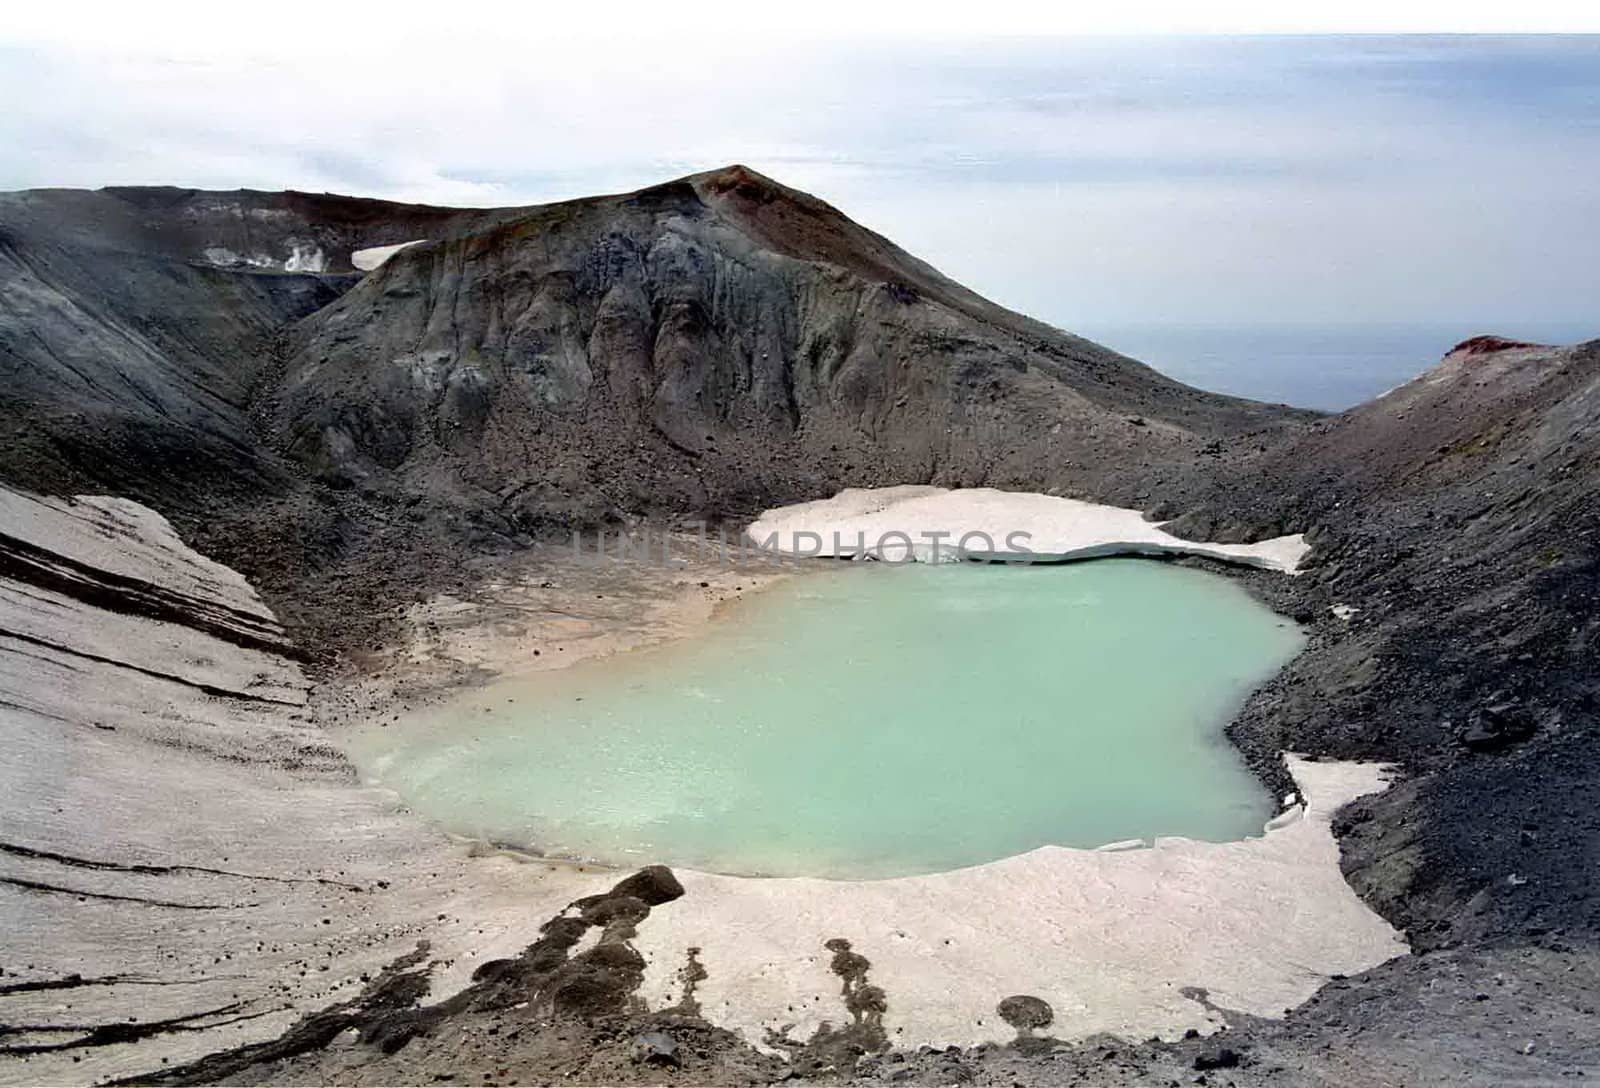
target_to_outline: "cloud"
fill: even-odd
[[[596,34],[556,24],[434,26],[396,18],[368,28],[341,6],[315,32],[300,20],[266,20],[258,33],[220,37],[206,21],[112,22],[73,36],[24,30],[0,44],[0,187],[145,183],[324,190],[442,203],[514,205],[631,188],[738,160],[820,195],[992,297],[1068,327],[1079,321],[1402,321],[1569,320],[1590,317],[1592,256],[1600,239],[1600,39],[1032,39],[763,40],[700,32]]]

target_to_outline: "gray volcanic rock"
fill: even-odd
[[[486,221],[501,213],[456,211],[305,194],[124,188],[97,191],[41,190],[0,194],[0,471],[15,484],[60,492],[105,489],[180,505],[198,505],[213,489],[253,492],[284,486],[281,469],[262,457],[248,417],[249,396],[271,367],[273,339],[284,326],[330,303],[357,278],[348,258],[352,248],[419,235],[445,236],[458,224]]]
[[[933,482],[1064,487],[1129,495],[1153,464],[1183,460],[1206,441],[1303,417],[1301,413],[1200,393],[1099,346],[990,304],[824,204],[739,166],[624,195],[548,206],[445,241],[408,248],[295,329],[275,419],[291,456],[331,483],[417,492],[474,510],[510,531],[533,531],[552,507],[719,515],[822,494],[849,483]]]
[[[1600,341],[1558,348],[1477,337],[1456,347],[1433,370],[1367,404],[1311,425],[1240,466],[1232,482],[1220,480],[1172,528],[1189,535],[1257,533],[1284,524],[1307,528],[1314,548],[1294,591],[1300,607],[1320,621],[1308,649],[1253,701],[1235,735],[1249,751],[1303,747],[1342,758],[1399,760],[1416,778],[1404,786],[1353,806],[1344,826],[1345,866],[1358,889],[1421,947],[1488,935],[1538,937],[1556,931],[1600,933],[1600,893],[1591,859],[1600,836],[1600,810],[1574,801],[1600,788],[1600,491]],[[1328,615],[1330,604],[1356,609],[1347,621]]]
[[[1198,392],[1104,348],[990,304],[819,201],[737,166],[628,194],[525,209],[451,210],[328,196],[164,189],[46,190],[0,195],[0,478],[45,493],[113,492],[154,505],[200,548],[249,576],[302,641],[316,648],[368,645],[385,612],[455,575],[459,550],[517,546],[540,534],[646,518],[735,520],[781,501],[821,497],[844,486],[913,482],[1020,486],[1137,505],[1153,494],[1183,494],[1197,450],[1240,437],[1249,448],[1315,414]],[[350,265],[354,251],[421,240],[364,275]]]
[[[17,767],[68,767],[59,733],[79,728],[99,761],[83,781],[130,805],[122,838],[97,848],[99,795],[60,820],[19,787],[10,797],[12,886],[83,915],[143,896],[164,910],[213,909],[200,895],[259,886],[292,848],[363,873],[361,894],[378,903],[380,855],[340,843],[342,791],[303,811],[266,773],[336,780],[344,765],[300,716],[305,684],[284,650],[362,650],[381,640],[385,613],[464,576],[462,560],[554,530],[636,520],[727,519],[848,487],[906,483],[1009,486],[1152,508],[1186,536],[1233,541],[1304,531],[1313,548],[1301,578],[1236,575],[1310,629],[1308,650],[1248,701],[1230,735],[1269,781],[1284,750],[1400,763],[1403,781],[1344,810],[1336,824],[1350,882],[1419,952],[1333,986],[1280,1022],[1232,1022],[1237,1083],[1547,1081],[1595,1066],[1600,745],[1600,342],[1562,349],[1475,337],[1418,380],[1336,418],[1211,395],[1177,384],[1114,352],[984,301],[820,201],[733,166],[625,195],[523,209],[455,210],[303,194],[144,189],[0,193],[0,479],[46,494],[105,492],[140,499],[169,516],[185,542],[247,575],[266,605],[141,552],[106,562],[152,522],[117,501],[8,500],[0,557],[10,616],[0,685],[38,755]],[[644,1020],[621,1011],[513,1036],[495,1006],[461,1013],[484,1028],[481,1074],[520,1054],[530,1079],[640,1080],[660,1072],[627,1051],[638,1031],[668,1029],[693,1075],[745,1084],[776,1068],[679,1009]],[[1222,1051],[1214,1041],[1058,1047],[1043,1034],[1049,1013],[1019,994],[1000,1016],[1028,1037],[1012,1048],[871,1058],[884,1079],[1032,1083],[1185,1081]],[[349,1072],[316,1048],[355,1022],[344,1003],[288,1032],[298,1066],[225,1055],[237,1080],[322,1081]],[[552,932],[620,924],[682,893],[671,873],[647,869]],[[295,917],[321,920],[356,891],[294,855]],[[425,889],[397,886],[392,909],[361,914],[374,942],[407,939]],[[420,1080],[462,1063],[455,1037],[418,1038],[395,1068]],[[241,842],[239,870],[170,864],[190,837]],[[12,986],[14,1002],[59,988],[144,982],[86,971]],[[92,1039],[121,1045],[126,999],[109,995],[88,1014]],[[19,529],[21,517],[74,518],[89,551]],[[305,964],[321,939],[286,933],[256,952]],[[193,1009],[231,1016],[227,1000],[189,1009],[176,988],[156,1011],[191,1032]],[[259,810],[298,830],[283,840],[230,833]],[[581,965],[632,978],[634,960],[598,945]],[[420,240],[366,274],[352,267],[355,251]],[[805,1076],[840,1077],[832,1050],[793,1064]],[[199,818],[174,823],[167,798],[192,794]],[[204,942],[184,952],[221,961],[228,947]],[[332,999],[298,984],[296,1009]],[[370,1002],[416,1002],[381,985]],[[172,1076],[212,1080],[213,1065]]]

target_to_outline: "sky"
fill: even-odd
[[[599,35],[595,27],[484,24],[397,15],[375,28],[334,16],[225,27],[203,18],[158,22],[48,18],[60,5],[28,5],[47,14],[0,31],[0,188],[166,184],[213,188],[294,188],[463,205],[523,204],[629,189],[737,161],[820,196],[985,295],[1066,328],[1114,324],[1355,324],[1425,322],[1497,329],[1600,319],[1600,37],[1072,37],[1033,33],[1001,37],[873,25],[857,36],[807,34],[772,26],[744,36],[670,24]]]

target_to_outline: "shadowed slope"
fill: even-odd
[[[326,305],[355,281],[348,254],[357,246],[449,230],[454,223],[485,221],[499,212],[467,212],[298,193],[212,192],[170,188],[114,188],[97,191],[41,190],[0,194],[0,474],[19,484],[56,491],[107,489],[184,508],[202,504],[216,492],[278,491],[287,485],[280,470],[262,458],[248,419],[249,396],[268,374],[275,337],[284,326]]]
[[[292,455],[332,482],[422,492],[440,502],[468,507],[509,532],[536,530],[543,515],[576,506],[592,516],[614,511],[740,512],[858,484],[914,481],[1056,487],[1100,495],[1145,491],[1152,466],[1174,465],[1209,440],[1310,415],[1196,392],[1097,345],[1011,313],[966,291],[824,204],[737,166],[629,194],[546,206],[486,229],[404,250],[295,331],[277,418]]]
[[[737,165],[632,193],[522,209],[453,210],[325,195],[149,188],[31,191],[0,196],[0,413],[10,424],[0,451],[0,474],[45,490],[108,489],[153,500],[175,514],[213,507],[216,495],[292,491],[279,450],[331,483],[424,495],[490,532],[515,533],[639,512],[736,513],[857,483],[1050,484],[1097,498],[1146,492],[1148,468],[1180,461],[1196,443],[1305,416],[1186,388],[1108,350],[987,302],[822,202]],[[351,265],[354,251],[418,241],[363,278]]]
[[[1422,776],[1350,816],[1345,856],[1358,889],[1423,943],[1558,930],[1600,932],[1600,903],[1594,877],[1600,813],[1570,799],[1591,795],[1600,782],[1596,709],[1600,706],[1600,496],[1600,341],[1569,347],[1538,346],[1481,336],[1457,346],[1435,368],[1375,400],[1321,422],[1268,451],[1232,487],[1218,487],[1175,525],[1193,539],[1244,539],[1282,525],[1306,526],[1313,551],[1301,582],[1321,599],[1353,611],[1323,628],[1250,716],[1268,748],[1304,746],[1348,758],[1400,759]]]

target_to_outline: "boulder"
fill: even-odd
[[[632,1040],[630,1045],[632,1058],[636,1063],[680,1067],[682,1063],[678,1045],[673,1037],[663,1032],[653,1031],[637,1034]]]

